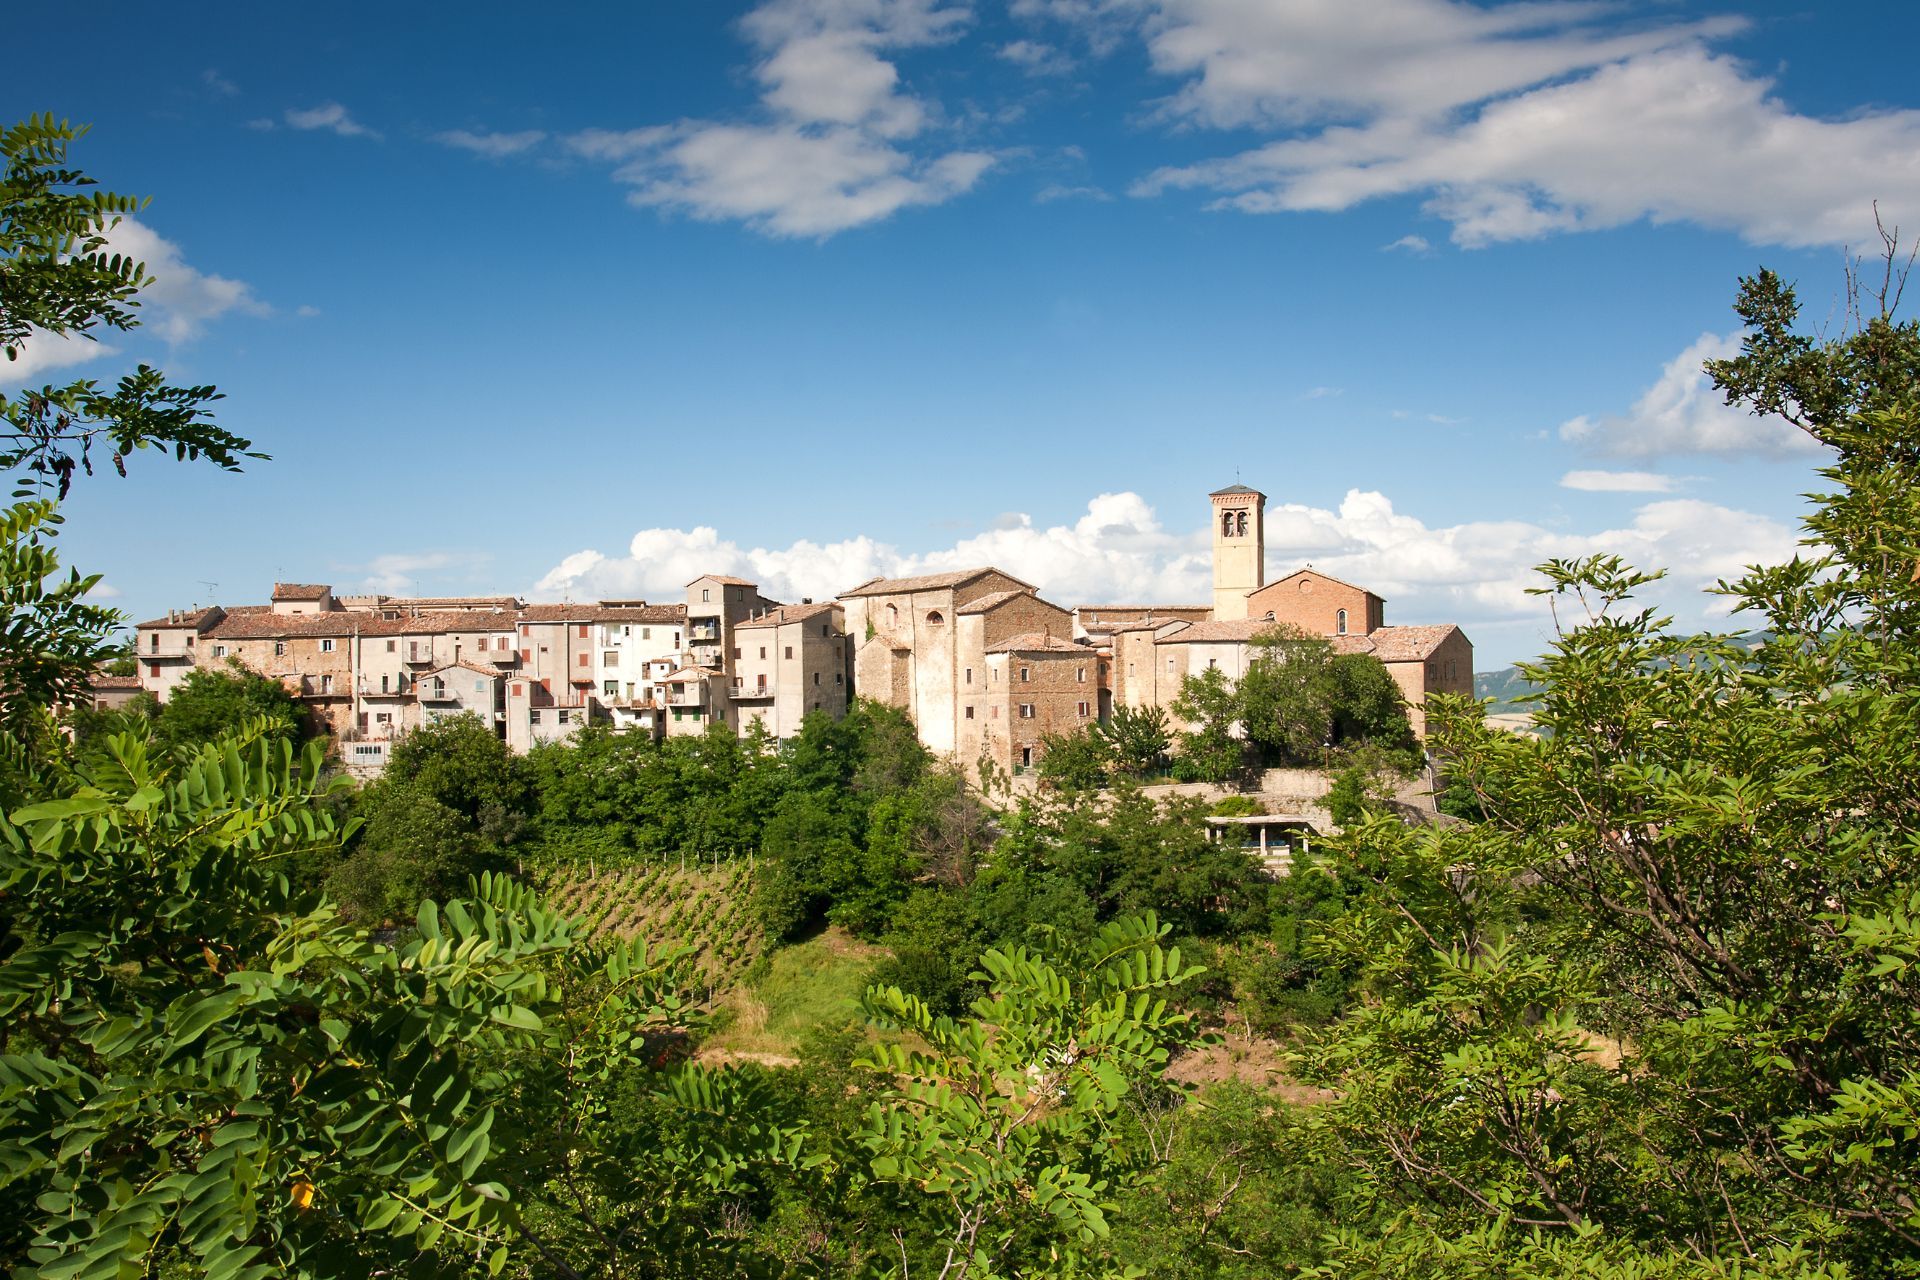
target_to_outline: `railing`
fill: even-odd
[[[520,659],[519,651],[515,648],[501,649],[482,650],[480,656],[500,665],[510,665],[517,664]]]
[[[410,645],[403,660],[410,664],[433,662],[434,658],[432,645],[426,646]]]
[[[423,702],[441,702],[458,701],[458,696],[447,687],[422,684],[417,686],[415,691],[419,700]]]
[[[664,705],[673,706],[704,706],[706,701],[703,693],[670,693],[663,699]]]
[[[763,685],[749,686],[735,686],[730,689],[730,697],[736,700],[756,700],[772,698],[775,692],[772,687]]]

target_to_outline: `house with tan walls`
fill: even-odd
[[[731,678],[725,689],[738,731],[744,733],[755,722],[775,740],[798,735],[806,715],[820,711],[837,718],[845,715],[852,696],[850,652],[843,605],[828,602],[778,606],[736,625],[733,634],[735,658]]]

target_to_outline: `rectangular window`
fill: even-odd
[[[710,589],[703,588],[701,595],[702,602],[710,602]]]
[[[473,686],[474,693],[484,693],[486,689],[486,683],[484,679],[475,679]]]
[[[390,675],[383,674],[381,677],[381,692],[386,693],[390,691],[389,687]]]
[[[160,665],[156,663],[148,663],[149,672],[149,676],[156,679],[160,677],[161,671]]]
[[[213,655],[216,657],[225,657],[227,652],[226,646],[216,644],[213,648]]]
[[[578,638],[586,640],[589,636],[589,626],[585,624],[578,625]]]
[[[999,718],[999,706],[995,705],[990,708],[990,713],[989,718],[996,720]]]
[[[836,672],[836,686],[843,684],[843,673]]]
[[[817,672],[813,672],[813,684],[818,687],[821,683],[821,673]]]
[[[556,715],[556,724],[563,726],[569,723],[570,712],[566,709],[559,709]]]
[[[530,626],[522,624],[519,629],[520,635],[523,637],[530,637]]]
[[[1077,708],[1079,717],[1084,718],[1088,717],[1090,712],[1089,703],[1085,701],[1082,701],[1077,704]]]
[[[964,708],[964,719],[971,720],[975,718],[975,708],[970,705]]]
[[[791,660],[793,657],[793,649],[790,645],[784,647],[784,655],[787,660]]]
[[[1217,659],[1213,658],[1208,658],[1208,665],[1209,669],[1214,669],[1218,667]]]
[[[333,678],[330,674],[321,676],[321,693],[332,693]]]
[[[964,670],[964,683],[971,686],[972,680],[972,669],[969,667]]]
[[[650,639],[650,628],[646,627],[642,627],[641,632],[641,637],[643,640]]]
[[[285,641],[274,641],[273,652],[275,656],[282,656],[286,653]]]
[[[738,647],[732,648],[732,658],[736,661],[740,660],[743,651]]]
[[[382,712],[375,715],[375,722],[378,724],[389,724],[391,721],[391,713]]]
[[[515,682],[510,688],[510,695],[516,698],[523,696],[523,686]]]
[[[331,639],[322,639],[320,642],[320,652],[325,653],[329,653],[334,651],[334,641]]]
[[[765,660],[767,656],[767,650],[765,646],[759,646],[759,657],[761,660]]]
[[[1024,666],[1020,668],[1020,680],[1023,682],[1030,682],[1031,676],[1031,669]]]
[[[390,639],[385,642],[385,651],[389,653],[396,652],[397,646],[397,641]]]
[[[522,648],[519,655],[522,662],[526,662],[530,660],[530,650]]]
[[[1019,714],[1021,719],[1029,719],[1034,718],[1034,704],[1019,704]]]
[[[160,646],[160,637],[157,632],[150,636],[150,652],[157,652]]]
[[[577,666],[586,667],[590,665],[590,655],[586,653],[580,653],[577,657]]]
[[[619,661],[619,651],[615,650],[603,651],[603,665],[610,667],[617,666]]]
[[[1076,681],[1084,684],[1086,677],[1086,670],[1083,666],[1076,668]]]

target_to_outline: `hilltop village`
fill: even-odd
[[[1246,671],[1255,636],[1279,624],[1328,638],[1339,652],[1372,654],[1393,674],[1420,733],[1428,694],[1473,691],[1472,643],[1455,624],[1387,625],[1381,596],[1306,566],[1269,582],[1265,573],[1264,493],[1237,484],[1209,494],[1214,592],[1209,604],[1061,604],[1044,599],[1035,586],[994,567],[859,583],[828,602],[779,603],[742,578],[707,574],[687,584],[685,601],[529,604],[513,597],[417,598],[336,594],[329,585],[275,583],[269,603],[182,609],[136,626],[136,675],[98,680],[95,700],[107,705],[146,690],[163,702],[188,671],[234,663],[284,683],[333,739],[348,769],[367,776],[383,770],[391,744],[412,727],[468,713],[490,724],[515,751],[567,738],[594,721],[657,738],[704,733],[714,724],[786,738],[814,711],[840,717],[856,695],[905,709],[928,748],[968,763],[987,757],[1011,774],[1033,766],[1046,736],[1083,730],[1120,707],[1169,707],[1187,676],[1215,667],[1235,681]]]

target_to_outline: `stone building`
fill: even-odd
[[[1237,484],[1210,493],[1214,592],[1212,619],[1218,621],[1237,620],[1247,616],[1247,596],[1265,584],[1264,505],[1267,496],[1249,487]]]
[[[734,627],[733,672],[726,690],[736,728],[742,732],[756,722],[774,739],[790,738],[799,732],[805,716],[819,710],[837,718],[845,715],[850,699],[850,653],[843,607],[837,603],[807,603],[775,607]]]
[[[1043,753],[1045,737],[1081,731],[1098,722],[1099,690],[1098,656],[1090,646],[1043,632],[1027,632],[985,645],[978,679],[963,692],[956,758],[967,765],[989,758],[1002,770],[1015,776],[1032,767]]]

